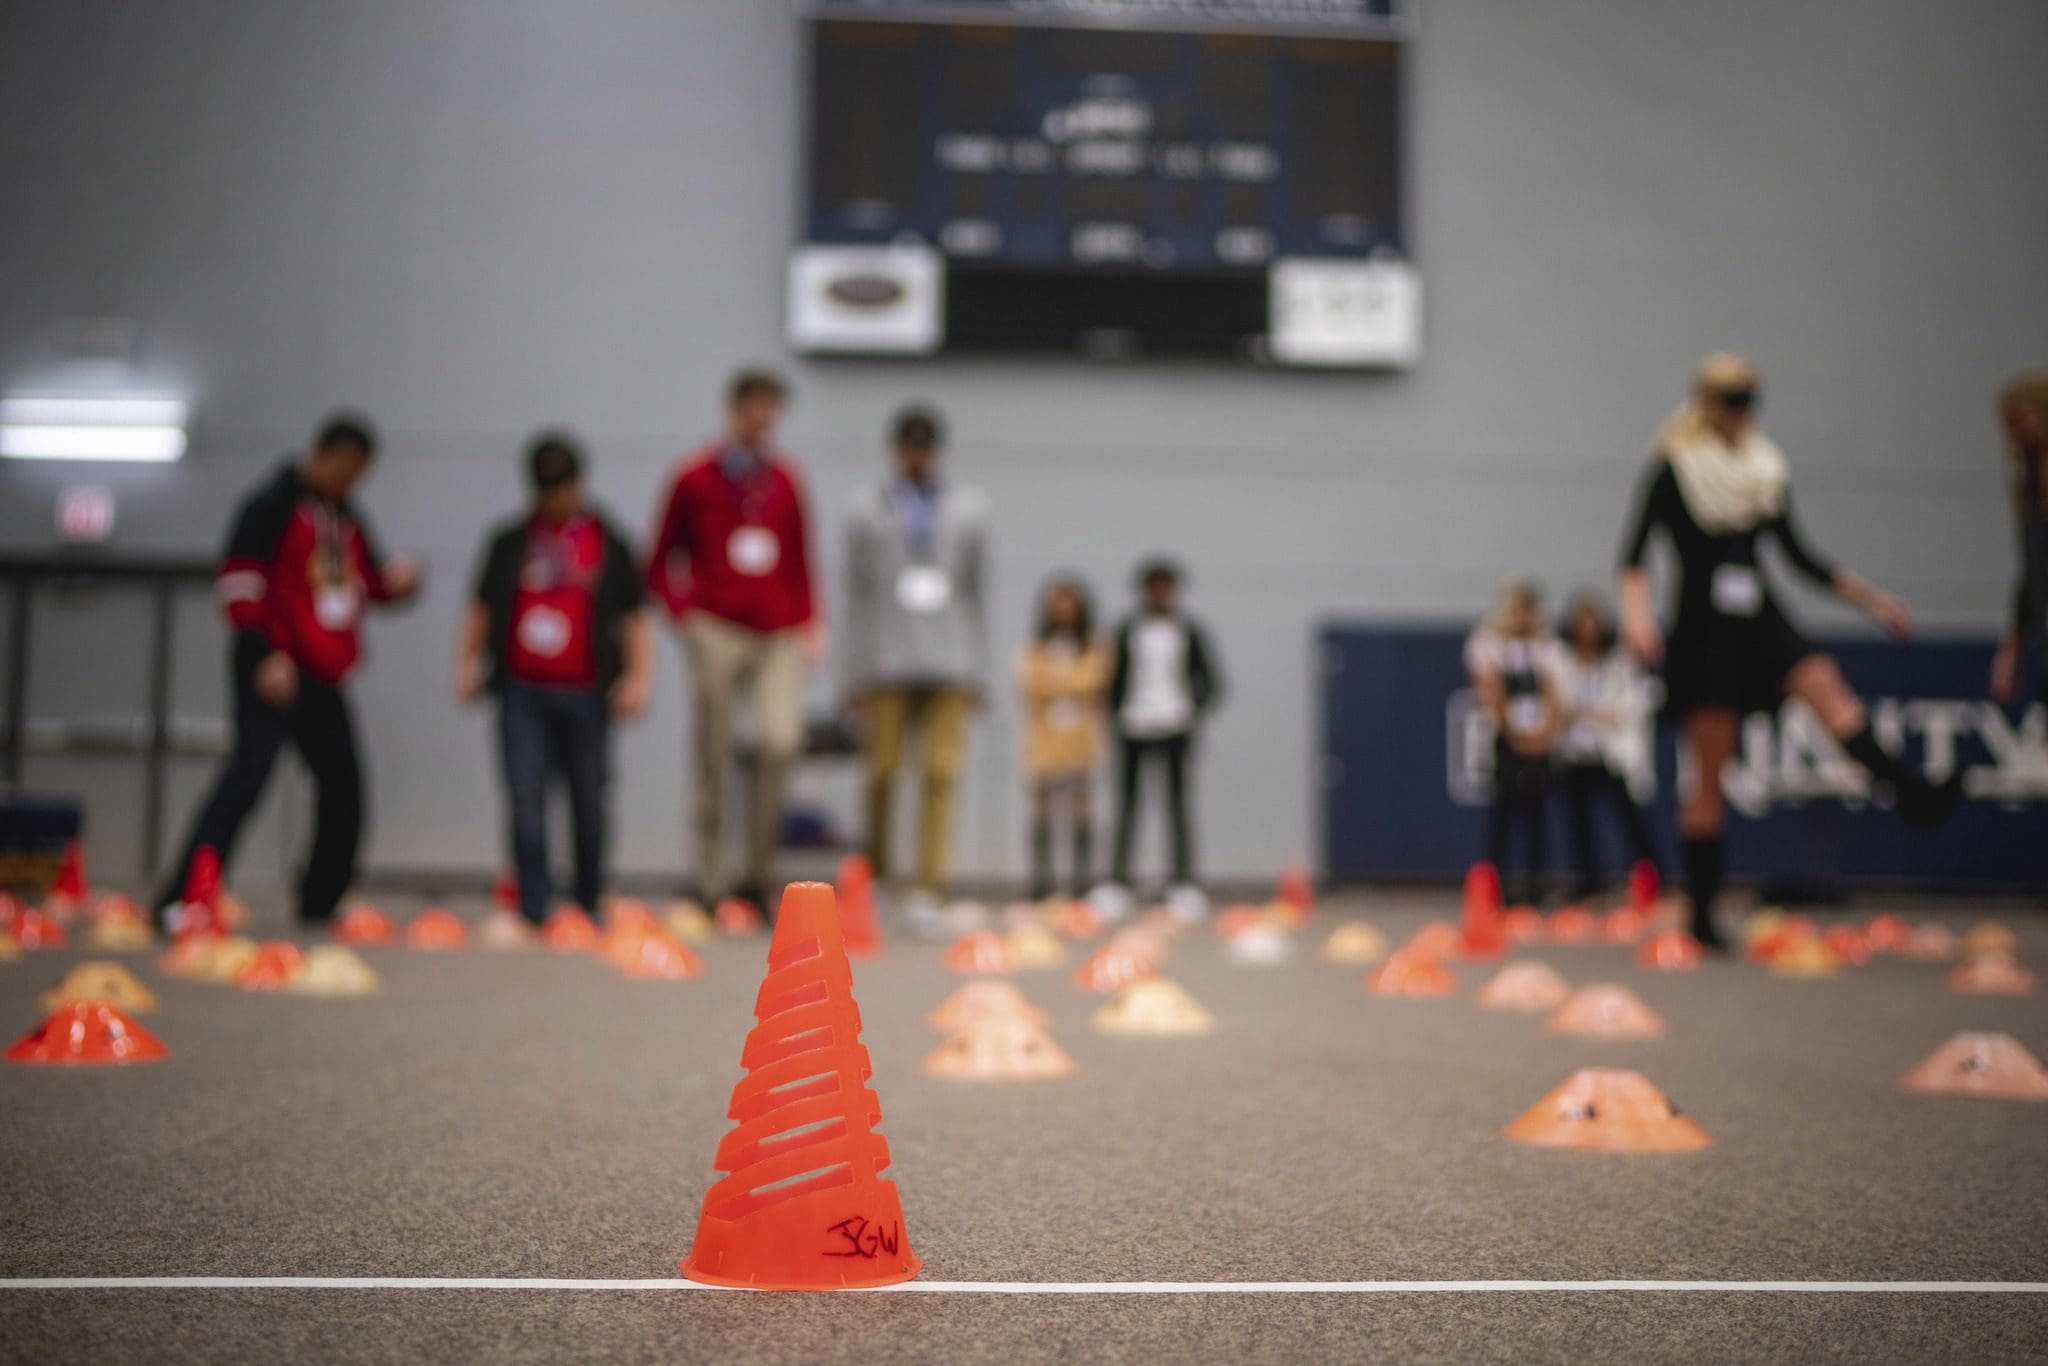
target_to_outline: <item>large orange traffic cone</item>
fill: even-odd
[[[36,1065],[81,1066],[90,1065],[117,1065],[150,1062],[169,1056],[165,1046],[118,1007],[102,1002],[80,1002],[62,1006],[5,1051],[7,1061]]]
[[[865,1085],[871,1073],[834,895],[825,883],[795,883],[785,891],[755,1009],[757,1021],[741,1052],[747,1074],[734,1088],[728,1114],[737,1124],[718,1145],[715,1167],[727,1175],[707,1190],[693,1245],[681,1269],[688,1279],[728,1286],[789,1290],[855,1288],[897,1283],[914,1277],[921,1266],[906,1238],[898,1191],[879,1174],[890,1164],[887,1143],[873,1128],[881,1119],[878,1096]]]
[[[847,856],[840,862],[836,887],[846,949],[849,955],[858,958],[879,956],[884,947],[874,897],[872,868],[866,857],[856,854]]]
[[[217,851],[211,845],[202,845],[196,851],[188,868],[180,899],[170,912],[170,928],[174,939],[224,936],[229,928],[222,914],[221,899],[221,867]]]
[[[56,874],[46,894],[46,905],[56,910],[71,910],[82,906],[91,894],[86,874],[81,842],[74,838],[67,842]]]
[[[446,908],[434,907],[419,912],[408,925],[406,935],[408,946],[416,950],[429,951],[450,951],[465,948],[469,934],[462,921]]]
[[[1500,957],[1507,946],[1498,873],[1492,864],[1482,861],[1471,866],[1465,880],[1461,915],[1459,953],[1467,959],[1491,959]]]
[[[1641,1074],[1624,1069],[1590,1068],[1576,1072],[1504,1130],[1509,1139],[1538,1146],[1618,1152],[1662,1152],[1695,1150],[1710,1146],[1711,1139]]]
[[[1659,876],[1655,865],[1647,860],[1639,860],[1631,866],[1627,881],[1626,907],[1647,918],[1661,891]]]
[[[1901,1079],[1901,1088],[1919,1093],[1970,1095],[1996,1099],[2048,1101],[2048,1071],[2019,1041],[2007,1033],[1965,1032],[1956,1034]]]

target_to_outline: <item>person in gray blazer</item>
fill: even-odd
[[[892,425],[893,467],[890,477],[857,496],[847,518],[846,615],[843,649],[849,703],[865,725],[867,849],[878,884],[893,881],[892,823],[895,792],[906,746],[915,732],[920,801],[914,881],[905,908],[914,928],[935,930],[949,872],[954,793],[965,755],[968,722],[984,701],[987,660],[985,599],[988,515],[982,495],[940,478],[943,425],[936,411],[914,406],[898,414]]]

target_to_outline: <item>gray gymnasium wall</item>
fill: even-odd
[[[1995,621],[2011,564],[1988,394],[2014,368],[2047,362],[2048,102],[2040,98],[2048,9],[2037,0],[1733,0],[1711,5],[1612,0],[1429,0],[1413,69],[1413,225],[1427,284],[1427,358],[1405,376],[1272,375],[1199,365],[1099,369],[1064,363],[800,364],[787,444],[808,462],[832,567],[841,505],[878,468],[880,424],[906,396],[934,399],[954,417],[957,477],[984,485],[1001,511],[996,622],[1005,643],[1024,632],[1033,586],[1056,565],[1085,569],[1117,604],[1134,555],[1169,547],[1192,561],[1194,596],[1225,648],[1234,691],[1207,754],[1202,827],[1213,871],[1257,875],[1310,848],[1315,802],[1313,629],[1326,617],[1471,617],[1505,570],[1532,571],[1560,589],[1603,578],[1645,442],[1701,352],[1733,346],[1761,361],[1771,388],[1768,424],[1790,451],[1818,542],[1910,596],[1930,626],[1985,632]],[[390,450],[365,498],[388,543],[425,554],[435,578],[423,606],[379,624],[360,692],[375,780],[373,862],[382,869],[490,867],[499,823],[486,723],[447,700],[448,649],[478,529],[517,498],[512,451],[537,423],[569,422],[593,445],[598,490],[637,530],[670,458],[710,430],[721,380],[740,359],[787,360],[779,340],[782,259],[796,216],[802,99],[798,31],[783,0],[163,0],[3,0],[0,30],[0,389],[47,384],[77,315],[137,319],[141,381],[193,397],[194,450],[178,467],[117,472],[122,549],[211,550],[228,502],[336,400],[362,404],[385,424]],[[42,715],[109,715],[140,704],[138,610],[110,600],[49,604],[31,702]],[[680,866],[683,671],[665,646],[657,710],[621,749],[622,865],[642,874]],[[1023,862],[1008,696],[978,732],[961,842],[964,870],[1004,874]],[[133,877],[134,769],[39,759],[31,777],[90,797],[103,870]],[[45,544],[61,470],[0,469],[0,539],[11,549]],[[195,599],[176,689],[181,717],[219,713],[219,638]],[[245,880],[276,883],[304,795],[286,782],[252,842]],[[181,821],[204,771],[185,763],[175,783]]]

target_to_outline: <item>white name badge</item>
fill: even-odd
[[[729,563],[736,573],[757,577],[770,574],[780,562],[780,544],[774,533],[764,527],[747,525],[736,528],[728,540],[727,553]]]
[[[1735,564],[1722,564],[1715,569],[1711,585],[1711,599],[1716,609],[1726,615],[1746,617],[1755,616],[1760,610],[1763,598],[1761,581],[1753,567]]]
[[[349,628],[356,622],[359,612],[358,593],[351,587],[320,587],[314,597],[314,614],[317,622],[325,629],[337,631]]]
[[[522,614],[517,626],[517,633],[520,644],[534,656],[551,659],[561,656],[568,647],[571,635],[571,625],[565,613],[549,606],[533,606]]]
[[[940,567],[929,565],[913,565],[901,571],[896,582],[897,601],[907,611],[926,614],[942,611],[952,600],[950,576]]]
[[[1506,711],[1509,728],[1518,733],[1530,733],[1540,728],[1544,718],[1544,701],[1538,696],[1524,695],[1510,699]]]

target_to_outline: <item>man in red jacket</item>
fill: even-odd
[[[693,677],[696,775],[693,814],[701,892],[714,900],[728,892],[720,851],[725,779],[732,762],[733,712],[743,692],[751,694],[757,742],[748,851],[742,879],[731,891],[761,907],[767,904],[785,782],[802,740],[804,669],[819,648],[803,490],[796,464],[772,444],[788,392],[780,376],[763,369],[739,373],[729,387],[726,432],[682,461],[671,483],[649,554],[646,585],[679,627]]]
[[[354,878],[363,820],[362,778],[353,720],[342,685],[360,659],[359,623],[368,604],[402,602],[417,593],[421,574],[409,556],[383,557],[348,495],[368,472],[377,444],[372,428],[360,417],[338,415],[326,420],[307,452],[279,468],[239,507],[215,585],[233,635],[231,661],[235,744],[157,901],[160,920],[177,900],[197,849],[211,846],[225,867],[244,823],[260,797],[278,755],[288,742],[300,752],[316,785],[313,842],[299,888],[299,917],[306,923],[326,922]]]

